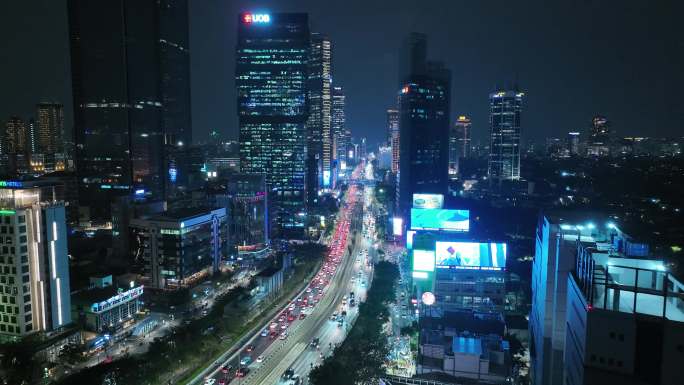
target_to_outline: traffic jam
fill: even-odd
[[[357,187],[353,185],[348,188],[347,195],[347,203],[341,210],[341,214],[330,241],[328,253],[320,269],[302,293],[285,307],[280,313],[269,322],[267,327],[260,332],[260,338],[252,345],[247,346],[240,354],[236,367],[229,365],[223,366],[217,376],[207,377],[204,385],[225,385],[235,378],[240,378],[248,375],[251,367],[264,361],[264,357],[261,353],[265,351],[272,342],[279,340],[287,340],[288,332],[297,321],[305,319],[312,311],[322,298],[341,262],[346,250],[347,238],[350,231],[350,222],[351,210],[357,200]]]

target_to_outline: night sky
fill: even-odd
[[[684,32],[678,20],[684,12],[683,2],[674,0],[636,1],[549,1],[416,0],[272,1],[190,0],[191,65],[194,133],[197,139],[205,139],[210,129],[216,129],[229,139],[238,138],[233,76],[237,13],[248,10],[262,10],[309,13],[312,31],[328,33],[334,42],[334,83],[344,86],[347,96],[347,121],[354,137],[367,136],[372,143],[382,140],[385,132],[385,110],[396,99],[398,51],[403,37],[411,31],[428,33],[428,55],[433,59],[444,61],[452,71],[452,115],[466,114],[472,117],[475,143],[487,136],[487,95],[497,85],[517,81],[526,96],[522,127],[524,141],[542,142],[544,137],[561,136],[571,130],[586,129],[593,114],[604,114],[611,120],[616,131],[623,135],[664,136],[683,135],[684,107],[680,94],[684,91]],[[34,104],[40,100],[55,100],[65,103],[68,128],[72,123],[69,58],[65,0],[1,1],[0,9],[3,58],[1,64],[0,121],[14,114],[27,118],[34,114]]]

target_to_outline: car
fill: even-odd
[[[250,371],[249,368],[245,367],[241,368],[239,368],[236,372],[235,376],[238,377],[245,377],[249,372]]]
[[[270,339],[273,340],[277,338],[278,334],[277,332],[271,332],[269,336]]]
[[[213,378],[209,378],[205,379],[204,385],[212,385],[217,381]]]
[[[244,356],[246,357],[242,357],[242,359],[240,361],[240,365],[245,366],[249,365],[252,361],[252,360],[251,356]]]
[[[254,349],[254,345],[250,345],[246,348],[246,352],[249,353],[253,351]]]
[[[278,320],[279,324],[280,323],[284,322],[285,318],[286,317],[280,317]]]
[[[280,338],[281,340],[285,340],[288,336],[289,335],[285,332],[284,332],[280,334]]]
[[[260,336],[261,334],[261,337],[267,337],[269,335],[269,331],[266,329],[265,329],[261,332]]]
[[[304,313],[300,313],[299,318],[301,320],[303,320],[306,316],[306,314]]]
[[[288,368],[283,374],[282,377],[284,380],[288,380],[294,376],[294,371],[292,368]]]
[[[259,357],[258,355],[256,362],[259,363],[263,362],[264,358],[261,354]]]
[[[231,379],[220,378],[218,384],[221,385],[226,385],[230,380]]]
[[[290,326],[286,323],[285,323],[281,325],[281,329],[283,330],[288,328],[286,327]]]

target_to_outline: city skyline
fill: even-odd
[[[511,17],[503,17],[504,9],[484,4],[430,4],[419,7],[406,1],[387,8],[380,2],[354,2],[343,5],[319,4],[309,1],[249,3],[248,2],[213,2],[190,3],[190,38],[193,58],[191,65],[193,134],[199,140],[205,140],[211,130],[216,129],[227,139],[238,139],[233,77],[235,34],[235,14],[254,7],[275,12],[307,11],[314,22],[311,29],[325,31],[336,44],[336,83],[345,85],[348,102],[348,124],[355,138],[366,136],[373,145],[384,139],[385,111],[395,98],[398,61],[397,52],[401,38],[411,31],[425,32],[430,40],[428,55],[444,62],[453,72],[451,121],[464,114],[472,117],[474,142],[486,143],[488,134],[487,95],[497,87],[517,81],[525,93],[528,112],[522,142],[542,142],[544,137],[564,137],[568,131],[588,130],[595,114],[608,116],[617,134],[627,136],[675,136],[680,128],[681,114],[675,104],[674,92],[684,83],[684,76],[677,70],[683,63],[681,43],[674,34],[667,33],[675,22],[674,16],[681,4],[659,2],[657,8],[632,2],[615,4],[586,2],[577,6],[554,4],[537,7],[531,1],[509,10]],[[20,4],[8,4],[2,13],[17,15],[3,25],[8,31],[22,29],[31,12],[38,10],[41,28],[10,41],[9,50],[18,54],[9,57],[3,81],[10,91],[3,96],[0,112],[4,117],[15,115],[28,120],[36,103],[45,99],[65,104],[65,130],[70,133],[73,127],[69,59],[63,52],[68,45],[66,5],[60,2],[27,2]],[[369,71],[355,71],[354,53],[362,55]],[[357,27],[350,29],[335,20],[353,17]],[[457,15],[458,23],[447,22],[450,15]],[[485,17],[498,23],[479,23]],[[26,49],[41,45],[45,50]],[[558,116],[565,117],[559,125]]]
[[[409,1],[317,2],[310,0],[247,2],[243,0],[29,0],[33,8],[11,5],[8,31],[0,124],[0,384],[223,385],[451,384],[572,385],[679,385],[684,369],[684,155],[679,99],[684,53],[673,5],[584,1],[580,4],[524,2]]]

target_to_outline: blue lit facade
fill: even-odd
[[[524,93],[516,91],[497,91],[489,95],[490,107],[490,153],[488,165],[488,176],[494,180],[520,180],[520,153],[521,113]]]
[[[306,216],[305,207],[306,199],[305,186],[307,147],[306,124],[309,112],[307,97],[308,63],[310,39],[307,14],[273,14],[259,22],[255,22],[245,14],[239,16],[236,72],[237,101],[238,105],[241,172],[248,174],[264,174],[266,178],[274,236],[295,236],[303,234]]]

